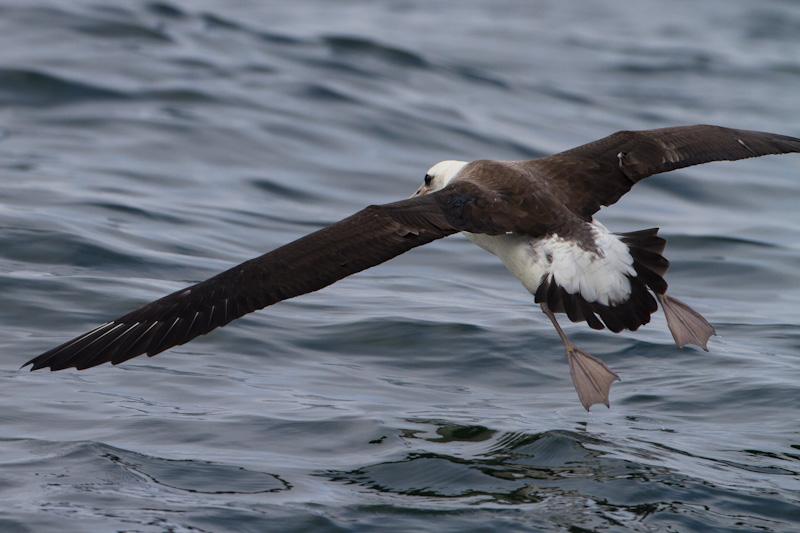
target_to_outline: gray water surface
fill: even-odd
[[[442,159],[524,159],[560,151],[621,130],[708,123],[800,136],[800,4],[790,0],[513,2],[509,1],[276,2],[207,0],[156,2],[8,0],[0,3],[0,419],[0,531],[258,532],[263,531],[796,531],[800,521],[800,154],[706,165],[651,178],[598,216],[613,231],[630,231],[658,226],[668,241],[670,293],[702,312],[718,329],[708,351],[675,348],[661,313],[639,331],[614,334],[561,320],[573,342],[606,361],[623,379],[612,387],[611,406],[584,412],[573,389],[561,342],[530,296],[496,259],[459,236],[434,243],[310,295],[276,305],[158,357],[82,371],[28,373],[17,368],[26,360],[113,317],[352,214],[367,205],[403,199],[416,190],[428,166]]]

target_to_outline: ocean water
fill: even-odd
[[[675,348],[661,313],[639,331],[614,334],[561,320],[573,342],[606,361],[623,379],[612,387],[610,409],[583,410],[573,389],[560,340],[531,297],[496,259],[459,236],[436,242],[320,291],[255,313],[200,339],[157,356],[79,372],[29,372],[19,366],[37,354],[151,300],[343,218],[370,204],[400,200],[415,191],[429,165],[443,159],[524,159],[558,152],[620,130],[707,123],[800,136],[800,3],[788,0],[546,2],[397,0],[336,2],[4,0],[0,13],[0,532],[523,531],[798,531],[800,523],[800,154],[705,165],[651,178],[597,217],[613,231],[659,227],[668,240],[670,293],[701,311],[718,329],[708,351]]]

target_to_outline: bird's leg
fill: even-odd
[[[686,304],[665,294],[655,294],[665,314],[669,329],[677,346],[681,348],[687,344],[694,344],[707,351],[707,343],[710,336],[715,335],[715,328],[701,315]]]
[[[546,303],[540,303],[542,310],[551,321],[565,346],[572,380],[581,402],[588,412],[593,404],[602,403],[609,407],[609,393],[612,382],[620,379],[618,375],[607,367],[603,361],[580,349],[570,342],[557,322],[555,315]]]

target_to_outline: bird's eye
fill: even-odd
[[[430,186],[432,180],[432,176],[428,174],[426,174],[424,179],[424,183],[426,186]]]

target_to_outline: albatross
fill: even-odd
[[[698,125],[637,131],[622,131],[561,153],[527,161],[443,161],[430,168],[417,192],[408,199],[381,205],[371,205],[356,214],[196,284],[173,293],[105,323],[26,362],[34,370],[46,368],[56,371],[72,367],[81,370],[108,362],[116,365],[142,354],[152,356],[221,327],[242,316],[278,302],[318,290],[348,276],[380,264],[414,248],[459,232],[498,258],[533,296],[563,341],[574,386],[584,409],[602,403],[609,407],[609,390],[619,376],[598,358],[573,345],[560,326],[555,315],[562,312],[573,322],[586,322],[591,329],[638,330],[661,305],[676,346],[695,345],[707,350],[707,341],[716,332],[706,319],[680,300],[668,295],[664,276],[670,264],[663,256],[666,241],[657,235],[658,228],[614,234],[592,217],[600,208],[615,203],[639,181],[652,175],[712,161],[738,160],[772,154],[800,152],[800,138],[707,125]]]

